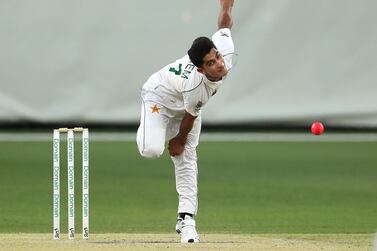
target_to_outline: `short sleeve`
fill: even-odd
[[[201,95],[200,90],[202,88],[196,88],[194,89],[189,91],[183,92],[184,107],[187,112],[196,117],[200,115],[201,109],[201,108],[203,104],[200,99]]]
[[[230,29],[226,28],[221,28],[223,29],[219,29],[212,37],[212,40],[220,53],[224,56],[230,54],[234,53],[234,44],[232,38]]]

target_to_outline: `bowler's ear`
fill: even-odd
[[[202,67],[198,67],[197,70],[198,72],[203,74],[204,70]]]

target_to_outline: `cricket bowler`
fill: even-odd
[[[195,218],[198,208],[198,197],[197,178],[198,172],[196,147],[198,146],[201,127],[201,109],[219,89],[233,66],[232,60],[234,53],[234,46],[231,34],[233,21],[231,13],[234,0],[220,0],[220,12],[218,18],[218,29],[213,35],[211,39],[207,37],[199,37],[194,40],[186,55],[163,68],[149,77],[143,86],[141,92],[141,114],[140,125],[137,132],[137,143],[140,154],[147,158],[158,158],[163,154],[166,140],[168,143],[168,150],[175,167],[176,187],[178,194],[178,217],[176,225],[176,232],[180,234],[182,243],[200,242],[199,236],[196,230],[196,223]]]

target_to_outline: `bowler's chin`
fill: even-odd
[[[228,70],[226,69],[224,69],[222,76],[223,77],[224,77],[228,74]]]

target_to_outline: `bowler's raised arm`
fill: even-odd
[[[218,17],[218,29],[227,28],[231,29],[233,24],[233,20],[231,15],[231,11],[233,6],[234,0],[220,0],[221,9]]]

